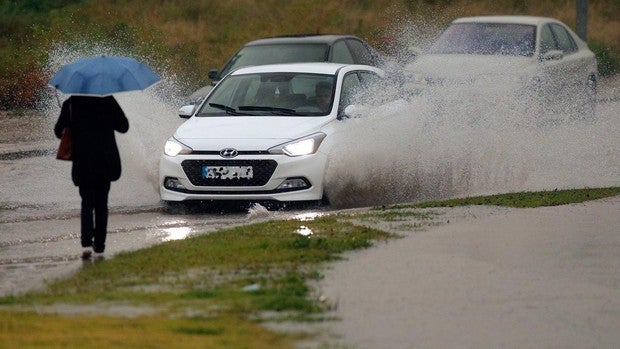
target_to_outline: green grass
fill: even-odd
[[[471,205],[495,205],[517,207],[535,207],[567,204],[619,195],[620,187],[516,193],[458,199],[409,205],[382,206],[358,216],[338,215],[321,217],[312,221],[273,221],[227,229],[182,240],[168,242],[142,250],[118,254],[113,258],[86,265],[72,276],[50,283],[45,290],[0,298],[0,348],[67,347],[113,347],[136,348],[152,347],[267,348],[291,348],[304,334],[273,332],[260,325],[267,315],[270,320],[320,321],[331,305],[320,301],[310,286],[312,281],[321,280],[323,263],[339,259],[343,252],[372,246],[373,242],[389,239],[396,236],[376,229],[355,225],[351,221],[360,219],[393,222],[405,229],[420,229],[432,222],[437,213],[416,210],[420,208]],[[74,315],[48,314],[45,307],[53,305],[73,310]],[[106,311],[113,307],[125,307],[126,316],[111,316]],[[313,233],[308,236],[299,235],[298,231],[302,226]],[[131,316],[132,308],[150,311]],[[81,313],[79,309],[94,309],[96,314]]]
[[[390,210],[406,208],[418,208],[449,207],[479,205],[489,205],[522,208],[528,207],[532,208],[544,206],[555,206],[582,202],[620,195],[620,187],[609,187],[607,188],[597,188],[575,189],[529,192],[510,193],[486,196],[480,196],[437,201],[429,201],[416,204],[398,205],[375,207],[374,210]]]
[[[0,348],[140,348],[265,348],[292,348],[296,337],[279,335],[266,330],[257,323],[225,315],[211,318],[191,317],[145,316],[130,319],[126,318],[97,315],[93,316],[69,316],[23,312],[0,311]]]
[[[380,212],[376,212],[377,208],[374,208],[371,212],[360,217],[365,220],[372,220],[390,222],[409,221],[411,217],[420,220],[430,220],[438,214],[432,212],[408,211],[402,211],[397,208],[410,208],[405,205],[395,205],[390,207],[391,209]]]

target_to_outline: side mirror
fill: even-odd
[[[543,61],[558,60],[562,59],[564,55],[563,51],[559,50],[551,50],[545,53],[540,56],[540,60]]]
[[[180,118],[189,119],[193,114],[197,105],[187,105],[182,107],[181,107],[178,112]]]
[[[214,80],[218,79],[219,75],[219,73],[217,69],[212,69],[208,71],[208,77],[213,80]]]

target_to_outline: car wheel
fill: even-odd
[[[330,204],[330,202],[327,193],[326,194],[324,190],[322,197],[319,201],[319,205],[322,206],[329,206]]]
[[[183,201],[164,201],[164,208],[166,213],[175,214],[184,214],[188,213],[189,209],[189,206],[187,202]]]

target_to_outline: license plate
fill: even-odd
[[[229,179],[253,179],[253,170],[252,166],[202,166],[202,177],[206,179],[220,179],[224,180]]]

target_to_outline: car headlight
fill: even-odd
[[[191,148],[181,143],[175,139],[174,138],[170,138],[165,144],[164,151],[165,154],[172,157],[176,156],[180,154],[189,154],[193,151],[192,150]]]
[[[307,155],[315,153],[318,149],[322,141],[326,136],[326,134],[320,132],[315,134],[282,144],[269,149],[269,152],[273,154],[285,154],[292,157],[299,156]]]

